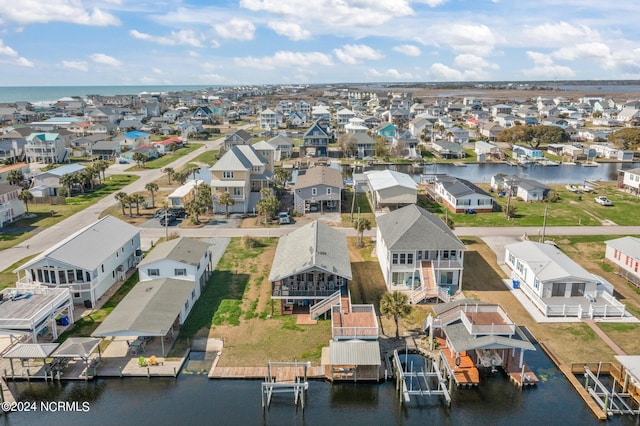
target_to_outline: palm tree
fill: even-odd
[[[152,206],[152,208],[155,208],[155,203],[154,196],[155,192],[159,190],[159,186],[155,183],[153,182],[151,182],[145,185],[145,189],[150,192],[151,196]]]
[[[94,178],[98,172],[91,166],[87,166],[81,173],[81,175],[79,176],[82,181],[83,187],[88,185],[89,189],[93,190],[94,182]]]
[[[184,184],[188,178],[188,176],[186,173],[182,172],[176,172],[172,173],[172,178],[181,185],[185,185]]]
[[[175,171],[173,168],[169,167],[165,167],[163,170],[164,173],[167,174],[168,180],[168,184],[171,185],[171,180],[172,176]]]
[[[133,154],[132,158],[133,162],[134,160],[138,166],[144,168],[147,160],[147,157],[143,154],[139,152],[137,152]]]
[[[99,161],[94,162],[93,166],[96,171],[98,174],[98,178],[101,184],[101,180],[100,178],[102,172],[102,179],[106,179],[105,174],[106,169],[108,169],[109,165],[106,161],[102,160],[97,160]]]
[[[73,174],[63,174],[59,179],[59,183],[64,186],[68,188],[69,195],[71,195],[72,191],[72,187],[75,182],[76,184],[76,176]]]
[[[136,215],[140,217],[139,206],[141,202],[142,204],[145,200],[144,196],[141,194],[132,194],[131,197],[131,201],[133,201],[136,205]]]
[[[185,205],[185,209],[191,217],[191,222],[194,224],[199,224],[199,215],[205,212],[207,206],[203,203],[201,199],[197,199],[192,200]]]
[[[362,217],[362,218],[358,217],[354,223],[354,227],[357,231],[357,247],[364,247],[363,240],[363,235],[365,230],[370,230],[372,226],[370,220],[367,218]]]
[[[7,181],[12,185],[17,185],[23,182],[25,178],[23,172],[20,170],[11,170],[7,175]]]
[[[127,202],[126,199],[127,201],[128,194],[125,192],[120,192],[116,193],[114,197],[119,202],[120,202],[122,210],[122,214],[124,217],[125,213],[125,206]]]
[[[127,195],[124,200],[128,207],[129,211],[129,217],[133,217],[132,207],[135,202],[135,197],[132,195]]]
[[[396,291],[390,293],[386,292],[380,301],[380,312],[387,316],[392,316],[394,320],[396,328],[395,338],[399,339],[399,319],[407,316],[411,313],[411,308],[408,303],[408,296],[404,293]]]
[[[28,202],[32,200],[33,198],[33,194],[29,191],[25,189],[19,194],[18,195],[18,199],[24,202],[26,213],[29,213],[28,204]]]
[[[227,219],[229,216],[229,207],[234,205],[235,201],[231,196],[229,192],[223,192],[218,198],[218,204],[219,204],[225,207],[225,212]]]

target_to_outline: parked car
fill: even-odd
[[[167,214],[169,215],[163,216],[161,217],[159,221],[160,225],[162,226],[166,226],[171,224],[177,220],[176,216],[172,214]]]
[[[612,206],[613,204],[611,200],[610,200],[605,196],[599,196],[594,198],[595,202],[601,205],[606,206]]]
[[[281,212],[278,214],[278,218],[279,224],[287,224],[291,223],[290,218],[287,212]]]

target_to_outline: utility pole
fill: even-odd
[[[545,235],[546,223],[548,208],[548,202],[545,206],[542,231],[541,242],[544,242]]]

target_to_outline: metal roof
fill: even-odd
[[[524,241],[507,245],[504,248],[514,255],[520,261],[528,265],[540,281],[547,281],[571,278],[582,280],[586,282],[597,282],[593,275],[591,274],[561,251],[556,246],[549,244],[530,241]]]
[[[330,365],[373,365],[377,366],[381,365],[380,347],[378,341],[359,341],[355,340],[345,341],[331,341],[330,342]]]
[[[615,359],[620,362],[623,367],[627,370],[632,377],[636,384],[640,385],[640,355],[627,356],[619,355],[615,355]]]
[[[269,281],[277,281],[315,267],[324,270],[329,273],[351,280],[352,274],[345,234],[316,220],[304,226],[299,228],[287,235],[280,237],[277,247],[269,277]]]
[[[377,170],[375,171],[368,171],[364,172],[373,190],[377,191],[395,186],[399,186],[411,189],[417,190],[417,184],[412,177],[406,174],[390,170]]]
[[[460,322],[454,324],[442,327],[453,350],[458,353],[471,350],[480,349],[507,349],[516,348],[526,350],[536,350],[533,345],[519,327],[516,327],[516,335],[511,337],[494,335],[474,336],[470,334],[464,324]]]
[[[70,337],[61,344],[51,355],[51,357],[66,358],[88,358],[100,343],[103,340],[99,338],[84,337],[76,338]]]
[[[640,238],[629,236],[624,237],[605,241],[606,245],[620,251],[626,255],[637,259],[640,258]]]
[[[80,164],[69,164],[49,170],[36,175],[37,178],[41,175],[46,175],[46,174],[60,177],[66,174],[77,173],[87,168]]]
[[[216,171],[249,170],[253,166],[261,166],[267,163],[261,155],[257,153],[252,145],[234,145],[231,149],[224,154],[209,170]]]
[[[388,250],[433,250],[437,249],[464,250],[465,246],[444,222],[441,218],[416,205],[412,204],[376,218],[377,225]]]
[[[19,343],[2,355],[3,358],[32,359],[47,358],[58,347],[59,343],[45,343],[41,344],[27,343]]]
[[[138,282],[131,290],[91,335],[97,337],[112,336],[164,336],[168,333],[195,286],[194,281],[169,278]]]
[[[139,268],[157,261],[167,259],[194,266],[200,262],[207,252],[209,248],[209,244],[193,238],[181,237],[181,238],[170,240],[157,245],[139,264]]]

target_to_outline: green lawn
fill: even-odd
[[[155,169],[162,168],[168,165],[173,162],[178,158],[182,156],[186,155],[194,151],[203,145],[199,143],[190,142],[186,147],[180,148],[170,154],[166,154],[145,163],[145,167],[143,168],[136,165],[132,167],[127,169],[127,171],[138,171],[148,169]]]
[[[208,165],[208,166],[212,166],[217,160],[217,156],[219,155],[219,151],[217,150],[209,150],[200,154],[192,160],[189,164],[196,163],[204,163]]]
[[[35,214],[35,217],[22,219],[15,222],[5,227],[0,235],[0,250],[12,247],[24,241],[32,236],[33,232],[50,227],[93,204],[108,195],[117,191],[138,179],[140,177],[133,175],[114,175],[107,178],[102,185],[93,191],[88,191],[84,194],[78,194],[72,197],[68,197],[65,204],[56,205],[44,204],[29,204],[29,213]]]
[[[370,220],[372,227],[376,226],[375,216],[373,212],[368,198],[366,193],[358,193],[355,205],[354,202],[354,192],[350,190],[343,191],[344,197],[342,204],[342,218],[343,226],[352,226],[353,222],[352,221],[351,212],[353,206],[353,215],[354,221],[357,216],[359,211],[361,217],[367,218]]]

